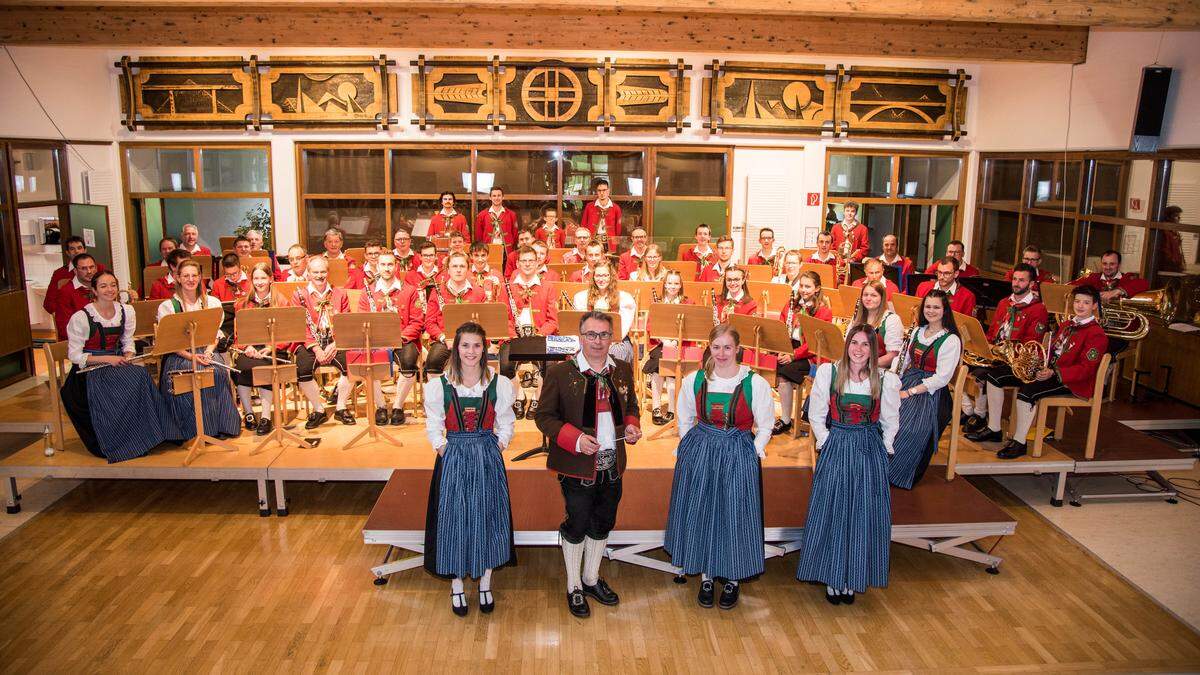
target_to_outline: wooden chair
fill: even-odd
[[[1100,412],[1106,378],[1107,369],[1111,362],[1111,354],[1105,354],[1100,363],[1091,399],[1082,399],[1071,395],[1046,397],[1038,401],[1034,427],[1034,446],[1031,453],[1033,457],[1041,457],[1047,414],[1051,407],[1058,408],[1053,434],[1056,440],[1061,439],[1065,428],[1065,418],[1068,408],[1085,407],[1090,409],[1088,428],[1084,451],[1085,459],[1094,459]]]
[[[565,254],[574,249],[570,248],[549,248],[546,260],[547,264],[558,264],[563,262],[563,258]]]
[[[223,251],[229,251],[233,249],[237,238],[236,236],[220,236],[218,240],[219,248]]]
[[[64,411],[60,396],[60,391],[66,376],[66,368],[68,342],[64,341],[43,344],[43,352],[46,363],[52,415],[53,447],[59,450],[64,450],[66,445],[65,432],[65,426],[63,422]]]
[[[773,277],[773,268],[766,265],[738,265],[746,271],[746,277],[747,281],[760,282],[770,282]]]
[[[357,247],[355,248],[349,248],[345,250],[346,258],[354,261],[356,265],[360,268],[363,266],[365,258],[365,248],[361,247]]]
[[[165,277],[170,272],[169,268],[159,265],[154,265],[145,267],[142,275],[142,279],[144,295],[148,296],[153,285],[161,278]]]
[[[695,280],[698,274],[698,263],[694,261],[671,261],[663,260],[663,266],[668,269],[678,271],[685,282],[691,281]]]
[[[1132,360],[1132,367],[1135,373],[1140,364],[1140,356],[1141,340],[1135,342],[1123,351],[1115,355],[1112,359],[1111,372],[1107,374],[1108,384],[1108,392],[1105,401],[1110,402],[1115,401],[1117,388],[1119,384],[1124,370],[1123,365],[1125,361]]]
[[[695,242],[683,243],[678,244],[675,260],[678,261],[683,261],[683,257],[686,253],[691,251],[695,246]]]
[[[965,365],[960,365],[952,384],[953,392],[951,418],[949,429],[950,439],[947,459],[946,474],[946,481],[955,479],[955,470],[959,445],[962,436],[961,425],[961,416],[958,412],[961,408],[962,401],[965,394],[966,384],[969,379],[969,368]]]

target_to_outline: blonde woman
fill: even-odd
[[[886,299],[886,289],[882,282],[875,281],[864,284],[856,311],[850,325],[867,324],[874,329],[878,342],[879,367],[888,369],[903,347],[904,330],[901,320],[888,306]]]
[[[601,311],[618,313],[621,321],[619,334],[615,336],[609,352],[612,357],[632,364],[634,357],[634,349],[628,337],[628,332],[634,321],[637,310],[636,302],[630,294],[617,288],[617,271],[610,262],[598,263],[590,276],[589,288],[576,293],[572,301],[573,308],[577,311]]]
[[[644,373],[650,376],[652,399],[652,422],[656,425],[661,426],[668,423],[675,418],[675,398],[674,394],[675,378],[661,373],[661,360],[664,346],[675,348],[679,346],[675,340],[660,341],[652,338],[649,343],[650,351],[642,369]],[[692,305],[696,303],[683,295],[683,275],[677,270],[669,270],[662,281],[662,289],[658,302],[665,304],[679,304]],[[666,392],[667,409],[664,411],[661,404],[665,388]]]
[[[663,256],[661,248],[658,244],[653,243],[648,245],[640,264],[630,275],[630,281],[649,281],[662,282],[669,270],[663,265]]]

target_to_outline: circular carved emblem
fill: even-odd
[[[521,88],[521,101],[526,112],[533,120],[541,122],[558,122],[570,120],[578,111],[581,105],[583,92],[581,83],[577,75],[568,68],[554,67],[533,69],[524,76]]]

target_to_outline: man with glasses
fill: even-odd
[[[415,254],[411,247],[412,239],[411,235],[407,230],[401,229],[397,229],[393,237],[394,248],[391,250],[396,261],[397,276],[407,272],[411,268],[413,260]]]
[[[1058,283],[1056,277],[1051,273],[1040,268],[1042,260],[1042,253],[1040,248],[1035,245],[1027,245],[1022,252],[1022,264],[1030,266],[1034,271],[1032,286],[1032,291],[1036,294],[1040,295],[1040,283]],[[1011,281],[1015,270],[1011,269],[1006,272],[1005,280]]]
[[[558,316],[553,285],[543,280],[537,272],[537,254],[530,246],[518,250],[518,272],[507,286],[500,301],[508,305],[510,334],[518,338],[552,335],[558,333]],[[518,420],[536,412],[540,383],[537,369],[530,366],[519,382],[513,381],[518,396],[513,408]],[[510,361],[511,342],[506,342],[499,350],[499,372],[503,377],[516,378],[518,362]]]
[[[294,244],[288,250],[288,254],[289,268],[285,276],[279,281],[292,282],[307,282],[307,267],[308,255],[306,249],[302,246],[298,244]]]
[[[632,244],[630,249],[620,255],[618,265],[618,278],[622,280],[628,280],[631,276],[640,266],[649,243],[647,230],[639,225],[631,231],[630,237]]]
[[[972,265],[965,261],[965,244],[959,240],[951,240],[946,247],[946,257],[954,258],[958,263],[958,267],[959,271],[958,276],[963,277],[969,277],[980,276],[980,271]],[[935,261],[923,272],[926,274],[935,274],[939,261]]]
[[[634,444],[640,439],[640,412],[630,364],[609,357],[614,330],[612,318],[601,312],[587,312],[580,319],[581,351],[572,359],[552,365],[547,371],[536,418],[537,427],[551,442],[546,468],[558,473],[567,516],[559,529],[566,570],[567,604],[571,615],[582,618],[591,615],[587,597],[608,606],[618,605],[619,597],[599,575],[600,563],[604,555],[608,538],[615,524],[622,491],[622,475],[626,465],[625,443]]]
[[[976,298],[970,290],[963,287],[958,283],[959,271],[959,260],[951,256],[947,256],[935,262],[936,279],[923,282],[918,287],[916,295],[923,298],[934,288],[941,290],[949,296],[951,309],[962,314],[973,315],[976,304]]]

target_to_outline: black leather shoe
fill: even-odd
[[[829,593],[827,588],[825,596],[826,600],[831,604],[836,605],[843,603],[843,596],[838,593]]]
[[[1004,460],[1015,459],[1025,455],[1027,452],[1026,444],[1018,442],[1014,440],[1010,440],[1002,449],[997,452],[997,457]]]
[[[453,613],[457,616],[462,617],[468,616],[469,608],[466,602],[464,593],[452,593],[451,596],[452,601],[451,604]],[[462,605],[460,606],[454,602],[456,599]]]
[[[567,593],[567,602],[570,613],[577,618],[586,618],[590,616],[590,608],[583,592],[579,590],[575,590]]]
[[[525,409],[523,401],[518,401],[513,404],[513,408],[516,419],[524,419],[525,415]]]
[[[375,415],[375,423],[379,426],[387,426],[389,418],[387,409],[382,407],[377,409]]]
[[[305,429],[310,430],[314,429],[325,423],[329,417],[327,412],[321,411],[323,412],[313,412],[309,415],[305,424]]]
[[[662,426],[666,424],[666,420],[662,413],[661,408],[653,408],[652,413],[652,423],[657,426]]]
[[[702,580],[697,597],[697,601],[700,606],[706,608],[712,608],[714,604],[714,582],[711,580]]]
[[[966,433],[972,433],[981,431],[987,429],[987,419],[979,415],[965,415],[961,421],[962,431]]]
[[[849,605],[854,604],[856,594],[852,593],[846,593],[841,595],[841,603]]]
[[[534,399],[529,402],[528,408],[525,414],[526,418],[532,419],[536,415],[538,408],[538,400]]]
[[[485,591],[481,590],[479,593],[479,601],[480,611],[485,614],[491,614],[495,607],[494,599],[491,592],[492,591]]]
[[[404,410],[401,408],[399,409],[392,409],[390,421],[391,425],[396,426],[404,425],[406,422],[406,415]]]
[[[608,585],[602,578],[598,578],[596,584],[590,586],[586,584],[582,584],[582,589],[585,594],[593,598],[602,604],[608,606],[616,606],[619,602],[619,597]]]
[[[737,604],[740,592],[740,584],[726,581],[719,599],[718,605],[720,609],[727,610],[731,609]]]
[[[1001,432],[986,428],[973,433],[968,433],[965,437],[969,440],[976,443],[995,442],[999,442],[1003,440],[1003,436]]]
[[[343,424],[346,425],[352,425],[356,424],[355,418],[352,412],[348,409],[335,411],[335,418]]]
[[[256,429],[258,422],[257,417],[253,412],[245,415],[243,419],[244,425],[246,430],[252,430]]]
[[[261,436],[269,434],[273,429],[273,423],[271,418],[265,417],[258,421],[255,431],[256,436]]]
[[[782,434],[791,431],[793,427],[793,422],[790,421],[785,423],[781,419],[777,419],[774,424],[772,430],[772,434],[773,436]]]
[[[671,422],[675,419],[675,414],[669,410],[664,412],[664,418],[667,424]]]

